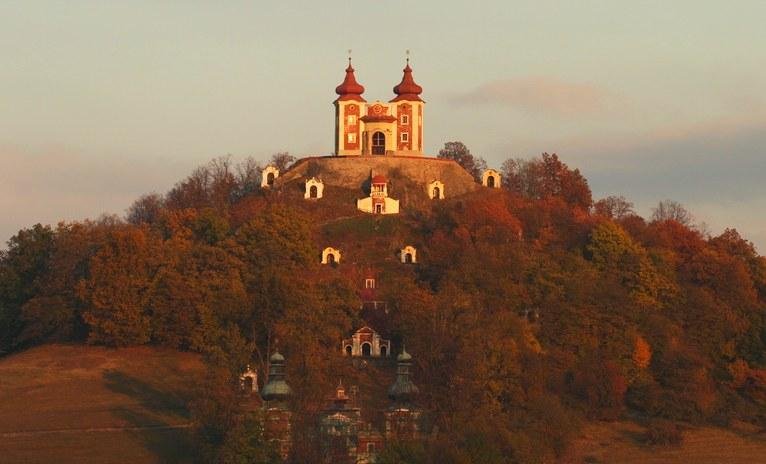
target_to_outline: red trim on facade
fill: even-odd
[[[407,151],[412,149],[412,135],[413,133],[412,128],[413,124],[412,117],[412,105],[406,104],[397,105],[398,126],[397,124],[397,144],[398,150]],[[402,133],[408,133],[408,139],[406,142],[402,142],[401,137]],[[402,116],[407,116],[408,121],[407,124],[402,124]]]
[[[360,140],[360,127],[359,120],[360,106],[352,104],[345,107],[345,111],[343,117],[343,144],[346,150],[355,150],[359,149],[361,141]],[[355,116],[357,121],[355,125],[348,125],[348,116]],[[349,133],[356,135],[355,142],[348,142],[348,136]]]

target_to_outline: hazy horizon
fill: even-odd
[[[141,193],[165,192],[200,164],[229,153],[235,161],[250,155],[262,160],[281,150],[298,157],[332,152],[334,87],[341,82],[349,48],[367,100],[388,100],[404,66],[405,50],[410,49],[415,80],[425,89],[425,151],[434,156],[446,141],[460,140],[495,168],[509,157],[527,158],[553,152],[586,176],[596,198],[621,194],[635,203],[637,212],[647,218],[656,202],[668,198],[682,202],[714,235],[731,226],[766,251],[766,189],[763,178],[766,168],[766,30],[762,27],[766,3],[750,1],[711,5],[694,2],[580,2],[570,5],[538,1],[463,3],[447,7],[441,2],[395,1],[366,4],[348,1],[306,2],[132,2],[128,3],[29,1],[0,4],[0,51],[9,58],[0,75],[0,157],[5,168],[0,173],[0,247],[20,229],[36,224],[98,217],[102,213],[122,214]]]

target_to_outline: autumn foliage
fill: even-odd
[[[671,420],[726,422],[734,418],[766,425],[766,260],[733,229],[711,237],[665,214],[648,221],[635,215],[627,199],[615,197],[594,202],[586,180],[553,154],[530,160],[509,160],[504,166],[504,190],[484,189],[419,210],[407,210],[396,218],[341,217],[330,220],[322,202],[307,204],[297,194],[260,190],[257,167],[251,160],[237,167],[222,158],[200,168],[165,195],[144,195],[130,209],[127,217],[32,227],[19,232],[0,254],[0,347],[5,353],[53,340],[117,346],[151,344],[201,352],[218,367],[234,374],[247,363],[265,369],[267,356],[277,345],[288,359],[288,377],[295,390],[296,436],[301,436],[340,376],[359,376],[340,355],[339,341],[370,320],[397,344],[404,342],[415,358],[415,379],[422,393],[419,401],[438,436],[427,447],[398,445],[385,452],[389,462],[548,462],[563,450],[580,419],[617,419],[630,411],[655,420],[649,441],[676,440]],[[389,304],[385,317],[361,311],[360,284],[372,268],[380,284],[378,295]],[[344,250],[344,260],[336,268],[319,265],[320,250],[329,243]],[[418,266],[402,266],[394,253],[405,243],[418,247]]]

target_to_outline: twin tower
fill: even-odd
[[[423,108],[425,103],[419,96],[423,89],[415,83],[408,59],[401,82],[393,88],[395,97],[387,103],[380,101],[369,103],[362,97],[365,88],[357,82],[350,58],[344,81],[335,89],[339,96],[334,102],[336,110],[335,155],[342,156],[376,155],[423,156]]]

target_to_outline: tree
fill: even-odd
[[[273,445],[266,440],[263,434],[263,415],[258,411],[247,411],[243,409],[237,389],[237,380],[229,371],[214,364],[209,364],[207,374],[199,390],[191,402],[191,411],[196,424],[195,439],[201,462],[214,464],[276,464],[282,461]]]
[[[667,199],[659,202],[652,212],[652,220],[656,222],[662,222],[671,220],[685,226],[690,226],[693,221],[693,217],[687,209],[677,201]]]
[[[632,356],[633,363],[637,369],[646,369],[649,365],[651,361],[652,353],[651,347],[644,338],[637,334],[634,341],[634,350]]]
[[[269,164],[274,166],[278,168],[280,172],[284,172],[295,162],[296,158],[292,156],[287,152],[279,152],[272,155]]]
[[[150,193],[152,194],[143,195],[130,206],[127,212],[126,218],[129,223],[136,225],[144,223],[153,224],[159,219],[160,213],[164,207],[164,200],[162,196],[156,193]]]
[[[167,346],[207,353],[219,348],[224,337],[222,333],[227,325],[240,320],[248,302],[242,277],[243,263],[220,248],[206,245],[186,242],[182,240],[171,240],[164,244],[166,258],[154,279],[147,304],[151,315],[153,340]]]
[[[21,316],[22,306],[37,294],[41,280],[49,270],[48,264],[55,242],[55,235],[50,226],[44,226],[37,224],[29,229],[24,229],[20,231],[8,241],[8,249],[0,252],[0,352],[10,350],[16,343],[16,339],[23,326]]]
[[[178,183],[167,193],[165,201],[167,207],[174,209],[212,207],[219,210],[226,210],[233,199],[237,197],[237,192],[238,185],[232,165],[230,156],[223,156],[210,161],[207,165],[196,168],[185,180]]]
[[[83,318],[90,328],[89,339],[90,343],[99,343],[116,346],[122,346],[146,343],[150,338],[150,315],[148,311],[148,302],[153,280],[162,260],[162,253],[158,241],[144,228],[136,228],[132,227],[111,232],[106,243],[91,260],[89,277],[80,281],[78,285],[78,295],[85,303]]]
[[[445,143],[444,148],[439,151],[438,158],[449,159],[455,161],[476,179],[480,179],[483,172],[486,168],[486,163],[483,158],[473,156],[467,146],[459,141]]]
[[[612,219],[618,220],[635,214],[633,203],[627,200],[622,196],[609,196],[599,200],[594,205],[594,210],[596,214]]]
[[[108,220],[99,222],[69,223],[60,223],[55,230],[55,242],[52,248],[45,275],[40,279],[34,296],[25,303],[22,308],[23,329],[17,338],[20,345],[43,342],[81,340],[86,335],[86,328],[81,318],[83,305],[76,291],[78,282],[87,277],[89,260],[102,247],[109,232],[123,226]]]
[[[592,195],[586,179],[582,175],[578,169],[572,170],[554,154],[543,153],[540,158],[528,160],[512,159],[504,161],[502,169],[506,179],[505,185],[511,190],[522,196],[538,200],[553,197],[561,198],[569,205],[576,205],[586,209],[592,206]]]
[[[606,221],[599,224],[592,230],[589,243],[586,247],[586,254],[598,269],[620,279],[621,284],[630,291],[637,303],[651,307],[658,307],[670,295],[674,294],[676,290],[674,285],[658,271],[644,248],[633,240],[620,226],[610,221]]]

